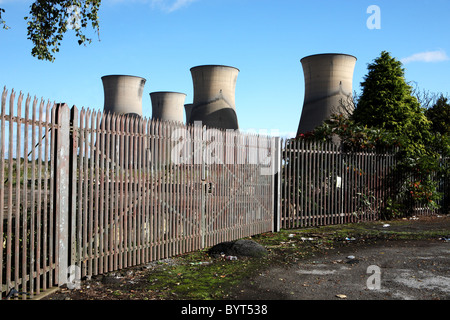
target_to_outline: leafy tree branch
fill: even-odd
[[[85,45],[92,42],[92,39],[86,35],[85,31],[90,25],[98,35],[99,33],[99,27],[98,12],[101,4],[101,0],[36,0],[30,7],[29,15],[25,19],[27,22],[27,38],[32,41],[34,46],[31,52],[32,56],[41,60],[54,61],[56,52],[58,52],[65,33],[71,29],[75,32],[79,45]],[[9,28],[1,15],[5,10],[0,8],[0,24],[5,29]]]

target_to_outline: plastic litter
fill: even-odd
[[[189,264],[194,265],[205,265],[210,264],[212,263],[208,261],[205,261],[201,262],[192,262]]]
[[[304,241],[312,241],[315,239],[310,237],[311,238],[309,238],[301,237],[301,240]]]
[[[10,298],[15,295],[20,295],[24,294],[26,295],[30,295],[30,293],[24,292],[18,292],[16,289],[12,288],[9,292],[3,299],[7,299]]]
[[[237,260],[237,257],[235,256],[226,256],[226,258],[225,256],[226,260]]]
[[[338,294],[335,296],[341,299],[345,299],[348,297],[346,295],[342,294]]]
[[[292,238],[296,235],[294,234],[289,234],[288,237],[290,238]]]
[[[348,241],[352,241],[357,240],[353,237],[349,238],[351,237],[347,237],[344,239]]]
[[[346,259],[355,259],[355,256],[351,255],[346,257],[348,258]]]
[[[389,224],[383,224],[383,227],[389,227],[391,225]]]

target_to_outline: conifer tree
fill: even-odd
[[[406,147],[417,152],[424,151],[424,145],[430,140],[430,129],[431,123],[427,118],[417,99],[412,94],[412,87],[407,84],[404,75],[404,71],[401,62],[392,57],[388,52],[383,51],[380,56],[374,60],[374,62],[368,65],[368,73],[361,84],[362,92],[352,116],[355,123],[372,128],[384,129],[403,139],[405,148]]]

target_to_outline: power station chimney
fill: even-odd
[[[353,112],[353,110],[346,110],[342,107],[343,103],[348,108],[346,104],[349,98],[352,94],[352,83],[353,73],[357,58],[346,54],[318,54],[304,57],[301,61],[304,73],[305,89],[305,94],[303,108],[298,128],[297,135],[314,130],[317,126],[321,125],[324,120],[329,119],[333,113],[343,112],[344,113]]]
[[[183,110],[186,94],[182,93],[174,92],[151,92],[150,95],[152,106],[152,119],[158,119],[164,121],[168,121],[183,122],[184,118],[183,114]]]
[[[201,121],[203,125],[213,128],[230,129],[238,129],[238,122],[235,104],[235,90],[239,69],[232,67],[220,65],[205,65],[194,67],[190,69],[193,80],[194,94],[193,105],[190,117],[188,123],[192,124],[196,121]]]
[[[132,114],[142,116],[142,97],[146,79],[140,77],[125,75],[108,75],[101,78],[103,83],[104,91],[104,111],[119,114]]]

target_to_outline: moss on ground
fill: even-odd
[[[177,265],[166,266],[151,273],[148,278],[149,284],[147,289],[158,293],[160,299],[185,299],[200,300],[221,299],[226,298],[230,288],[238,284],[243,278],[251,275],[261,264],[264,259],[254,260],[247,258],[243,258],[236,260],[227,260],[223,258],[215,259],[210,258],[205,251],[179,256]]]

